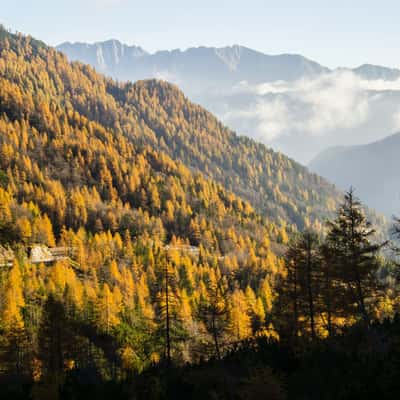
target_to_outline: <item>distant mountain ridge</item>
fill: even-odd
[[[309,168],[315,172],[323,176],[341,188],[345,189],[352,185],[356,189],[358,194],[369,206],[373,207],[377,210],[384,213],[388,216],[399,215],[400,209],[400,173],[399,166],[400,132],[387,137],[382,140],[365,145],[331,148],[324,151],[311,161]]]
[[[287,54],[269,55],[238,44],[219,48],[202,46],[189,48],[185,50],[176,49],[172,50],[161,50],[151,53],[136,45],[127,45],[115,39],[92,43],[78,42],[64,42],[57,46],[58,50],[66,54],[70,60],[79,61],[90,64],[100,71],[119,79],[123,76],[131,80],[135,80],[159,77],[163,72],[173,74],[195,72],[204,72],[212,76],[213,71],[210,67],[217,67],[228,74],[225,79],[245,80],[251,83],[259,83],[280,80],[294,80],[334,71],[333,70],[303,56],[298,54]],[[338,69],[351,71],[362,78],[369,80],[375,79],[392,80],[400,78],[400,69],[370,64],[364,64],[354,68],[341,67]],[[135,61],[135,65],[130,64]]]
[[[390,81],[392,80],[396,80],[400,78],[400,70],[395,68],[390,68],[382,66],[375,65],[369,64],[364,64],[360,66],[351,70],[357,75],[365,79],[370,80],[374,80],[378,79]]]
[[[137,58],[148,55],[148,53],[139,46],[130,46],[123,44],[119,41],[114,39],[110,39],[101,43],[90,44],[82,42],[78,42],[74,43],[66,42],[57,47],[64,49],[62,51],[69,55],[70,58],[74,60],[80,60],[83,55],[90,61],[90,64],[95,66],[99,71],[112,73],[112,72],[121,62],[125,62],[128,60],[133,61]]]
[[[290,54],[268,55],[243,46],[236,45],[219,48],[211,47],[200,47],[183,50],[158,51],[152,54],[137,46],[128,46],[116,40],[109,40],[92,44],[66,42],[59,45],[57,49],[65,53],[70,60],[78,60],[91,65],[100,71],[119,79],[138,80],[152,78],[158,78],[163,75],[175,77],[179,79],[193,77],[202,80],[222,79],[222,83],[239,82],[245,80],[250,83],[261,83],[266,81],[285,80],[294,80],[309,76],[314,76],[330,70],[300,55]]]

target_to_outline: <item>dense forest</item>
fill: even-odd
[[[302,166],[281,154],[277,153],[250,139],[238,136],[225,127],[211,114],[202,108],[189,102],[175,86],[159,81],[145,81],[134,83],[117,83],[98,74],[90,67],[77,63],[70,64],[63,55],[32,39],[22,37],[13,40],[9,38],[10,51],[6,53],[3,48],[2,62],[8,67],[1,74],[8,83],[8,90],[2,100],[5,104],[12,102],[33,123],[29,116],[34,107],[42,120],[43,128],[63,134],[62,125],[66,121],[60,115],[56,118],[61,125],[56,127],[46,114],[58,113],[61,108],[67,114],[73,112],[93,123],[99,124],[105,129],[134,143],[165,153],[176,161],[180,161],[194,172],[200,172],[247,201],[260,213],[276,221],[294,225],[300,228],[313,224],[317,227],[324,219],[327,209],[333,211],[340,194],[334,187]],[[18,96],[12,95],[12,85],[18,86]],[[3,30],[3,38],[10,34]],[[22,66],[16,69],[11,66],[18,64]]]
[[[399,336],[397,315],[399,303],[395,256],[390,262],[381,250],[394,247],[380,241],[352,190],[342,199],[334,187],[291,160],[255,142],[235,135],[199,106],[191,104],[178,89],[164,82],[117,83],[100,75],[85,65],[67,62],[65,57],[35,39],[0,29],[0,380],[5,398],[106,398],[153,399],[176,398],[254,399],[269,393],[269,398],[296,398],[292,391],[297,389],[303,398],[323,398],[299,384],[301,373],[317,374],[307,358],[314,352],[317,363],[332,352],[345,363],[347,346],[354,341],[354,371],[358,371],[362,362],[372,369],[380,369],[372,353],[382,346],[381,357],[391,354],[393,365],[400,361],[394,349]]]

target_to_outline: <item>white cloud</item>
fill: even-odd
[[[246,82],[242,82],[234,88],[234,93],[252,95],[253,102],[244,109],[235,110],[231,108],[223,117],[226,122],[236,125],[240,119],[241,126],[246,126],[246,121],[251,127],[256,129],[256,135],[252,129],[252,136],[266,143],[270,143],[283,135],[299,134],[314,137],[322,137],[341,130],[355,129],[364,125],[374,115],[376,103],[382,95],[382,91],[395,90],[400,90],[400,80],[393,81],[375,80],[364,80],[350,71],[342,70],[324,74],[312,79],[303,79],[292,82],[281,81],[269,82],[257,85],[250,85]],[[392,123],[394,130],[400,128],[400,108],[395,116],[393,114]]]
[[[352,127],[360,124],[365,121],[368,115],[369,106],[368,95],[361,87],[357,78],[351,73],[333,73],[308,82],[297,92],[300,100],[304,105],[310,109],[309,118],[302,122],[302,129],[314,135],[320,135],[327,131],[331,131],[335,129],[346,128]]]
[[[226,121],[231,121],[236,122],[241,121],[243,126],[245,126],[247,120],[252,126],[255,122],[257,129],[252,131],[252,137],[263,142],[269,142],[280,136],[289,126],[293,126],[294,122],[288,106],[285,101],[278,98],[276,98],[269,101],[264,101],[258,100],[257,102],[251,110],[232,110],[227,112],[222,118]]]
[[[377,80],[360,80],[360,83],[361,87],[367,90],[376,91],[396,91],[400,90],[400,79],[391,81],[379,79]]]

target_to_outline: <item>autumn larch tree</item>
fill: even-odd
[[[158,326],[158,334],[162,342],[164,342],[164,353],[167,364],[169,367],[171,365],[172,357],[172,346],[184,339],[184,332],[183,327],[178,315],[179,299],[179,294],[176,273],[171,263],[164,259],[159,267],[159,290],[157,298],[157,309],[156,322]]]
[[[222,282],[217,282],[208,284],[207,291],[207,298],[202,298],[199,307],[199,318],[204,324],[208,333],[212,336],[214,345],[215,355],[217,359],[221,359],[221,344],[220,342],[222,337],[229,327],[229,306],[226,288],[224,288]]]

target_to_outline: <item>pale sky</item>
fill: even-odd
[[[52,45],[65,41],[98,41],[114,38],[126,43],[139,45],[149,51],[163,49],[186,48],[199,45],[218,46],[241,44],[269,54],[298,53],[330,67],[345,66],[354,67],[366,62],[400,68],[400,2],[393,0],[335,0],[282,0],[276,1],[260,0],[69,0],[0,0],[1,9],[0,22],[8,28],[29,34]]]

